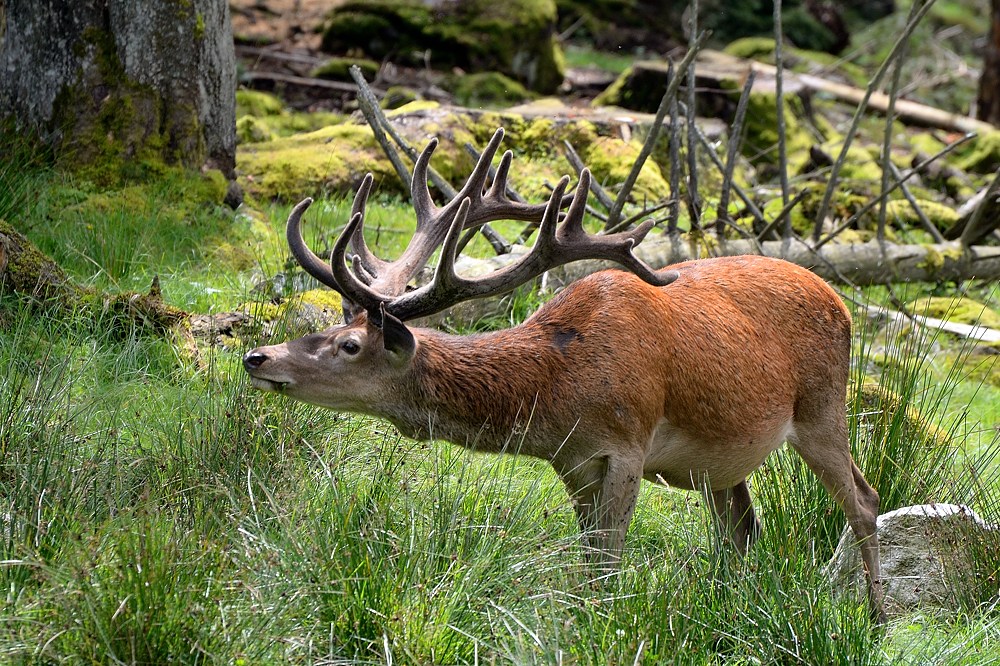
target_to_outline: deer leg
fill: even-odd
[[[876,530],[879,511],[879,495],[867,482],[851,456],[846,421],[839,409],[834,411],[839,415],[834,423],[820,425],[795,423],[795,436],[789,441],[843,510],[860,547],[868,588],[868,601],[873,621],[880,624],[886,620],[880,571],[879,544]]]
[[[741,555],[745,555],[748,549],[756,540],[760,532],[760,526],[752,505],[746,479],[735,486],[731,488],[711,492],[710,503],[717,519],[717,523],[724,534],[734,545]]]
[[[561,475],[571,497],[585,542],[590,551],[589,557],[609,570],[617,567],[624,544],[625,536],[635,508],[642,476],[642,460],[635,461],[620,457],[608,456],[588,461]]]

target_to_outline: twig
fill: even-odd
[[[767,224],[757,236],[757,241],[764,241],[768,235],[772,233],[776,227],[784,221],[788,221],[788,223],[781,226],[784,230],[786,228],[791,229],[790,218],[790,212],[808,195],[808,190],[802,190],[789,202],[785,204],[783,208],[775,218],[771,222]],[[782,238],[787,238],[790,236],[782,234]]]
[[[778,163],[783,205],[788,206],[790,194],[787,167],[787,132],[784,114],[783,85],[784,72],[782,12],[782,0],[775,0],[773,13],[775,48],[775,83],[776,115],[778,138]],[[789,222],[783,228],[782,237],[787,237],[791,235],[790,217],[786,217]]]
[[[893,134],[892,130],[895,117],[895,106],[898,95],[902,68],[906,55],[908,40],[900,47],[899,56],[893,66],[893,74],[890,85],[882,152],[882,168],[881,189],[886,189],[889,184],[889,178],[892,164],[891,159],[891,151]],[[883,198],[880,203],[877,221],[877,238],[880,244],[885,244],[885,229],[888,198]],[[917,10],[918,6],[914,1],[910,8],[907,22],[912,19]],[[921,210],[918,215],[922,214]]]
[[[394,168],[406,192],[410,195],[411,182],[412,178],[410,172],[403,163],[399,154],[389,141],[383,129],[388,123],[381,111],[377,99],[365,80],[360,68],[354,64],[348,69],[357,86],[357,94],[360,107],[376,139]]]
[[[752,88],[756,75],[751,69],[746,79],[730,130],[729,142],[725,167],[723,171],[722,189],[717,209],[716,232],[721,240],[724,236],[723,222],[729,221],[728,208],[730,193],[733,183],[733,173],[740,145],[742,144],[743,128]]]
[[[896,165],[890,161],[887,164],[893,177],[899,181],[899,188],[915,213],[924,229],[932,236],[937,243],[942,243],[946,241],[944,237],[934,224],[929,219],[921,208],[907,185],[903,181],[903,176]]]
[[[375,96],[357,65],[353,65],[348,69],[358,88],[358,97],[362,112],[376,137],[397,173],[408,194],[412,176],[403,164],[398,154],[385,137],[385,133],[389,134],[394,142],[402,149],[413,163],[417,160],[418,153],[394,128],[383,113]],[[479,226],[479,231],[487,240],[498,255],[508,253],[511,244],[487,224]],[[433,168],[428,166],[428,176],[433,184],[446,198],[451,199],[457,195],[457,190]],[[468,240],[460,245],[464,248]]]
[[[823,225],[831,203],[833,195],[837,188],[839,175],[844,163],[863,114],[867,107],[868,101],[879,85],[889,66],[897,57],[918,23],[934,3],[935,0],[928,0],[912,16],[904,28],[903,32],[894,44],[892,49],[867,86],[864,96],[857,107],[850,126],[844,137],[843,145],[839,155],[832,168],[818,213],[813,232],[813,240],[818,242],[821,236]]]
[[[833,239],[856,222],[860,217],[903,184],[907,180],[916,175],[929,164],[960,146],[975,137],[975,133],[969,133],[913,167],[900,179],[884,191],[876,198],[870,201],[860,209],[845,222],[820,241],[814,244],[814,248],[818,249]]]
[[[1000,196],[1000,169],[998,169],[993,180],[979,204],[974,210],[959,239],[962,247],[968,247],[981,240],[1000,226],[1000,214],[987,221],[985,212],[996,204],[993,200]]]
[[[598,183],[596,178],[592,178],[590,189],[600,203],[606,210],[610,211],[614,205],[610,196],[604,188]],[[567,153],[567,159],[575,171],[578,177],[585,167],[585,165],[573,147],[568,141],[564,141]]]
[[[687,75],[687,110],[686,114],[687,128],[687,144],[688,196],[686,200],[689,209],[690,225],[692,230],[700,227],[701,206],[698,188],[697,149],[698,142],[696,136],[696,68],[689,68]],[[699,4],[698,0],[691,0],[689,7],[689,51],[692,50],[698,31],[698,24]]]
[[[618,226],[622,210],[645,162],[651,154],[657,140],[663,120],[667,112],[676,96],[680,80],[688,70],[706,38],[706,34],[702,33],[696,40],[676,69],[671,61],[668,71],[668,84],[665,92],[659,104],[649,132],[637,158],[633,163],[631,170],[623,183],[616,199],[609,211],[606,229]]]
[[[669,150],[670,174],[669,178],[670,196],[671,203],[669,212],[667,232],[671,235],[676,235],[680,212],[680,180],[683,167],[680,157],[680,137],[681,136],[679,106],[676,94],[671,100],[670,109],[671,122],[670,127]]]

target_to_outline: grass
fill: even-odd
[[[409,442],[375,419],[331,413],[251,390],[239,365],[242,348],[206,348],[197,364],[178,352],[173,342],[128,331],[109,334],[87,318],[54,318],[26,303],[4,297],[0,350],[0,662],[13,664],[102,663],[266,664],[403,663],[979,664],[1000,661],[1000,619],[994,607],[1000,555],[982,543],[982,590],[956,614],[920,612],[893,621],[883,632],[870,626],[863,603],[831,588],[821,571],[843,529],[843,519],[819,484],[792,452],[782,451],[750,480],[765,532],[742,562],[721,547],[698,495],[644,487],[620,572],[599,583],[584,564],[572,510],[553,471],[538,461],[470,453],[448,444]],[[151,187],[104,194],[34,163],[4,173],[0,209],[68,267],[78,281],[111,289],[139,288],[158,272],[171,303],[205,312],[258,298],[249,292],[259,277],[286,270],[280,226],[288,208],[268,208],[264,221],[230,214],[186,196],[189,180],[167,178]],[[859,396],[852,403],[852,437],[859,462],[883,496],[886,508],[933,500],[970,502],[988,521],[1000,520],[995,473],[997,388],[967,368],[971,350],[918,330],[877,328],[858,316],[854,379],[897,396],[875,408]],[[370,206],[369,239],[393,255],[406,231],[400,206],[382,200]],[[349,201],[319,201],[306,228],[307,238],[321,248],[347,219]],[[529,289],[512,298],[508,314],[484,325],[503,326],[536,308],[540,297]]]

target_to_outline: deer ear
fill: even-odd
[[[385,306],[383,302],[380,306],[381,325],[384,347],[400,363],[407,361],[413,356],[416,346],[415,338],[412,333],[403,322],[391,314],[385,311]]]

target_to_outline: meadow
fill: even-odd
[[[239,362],[243,352],[262,341],[252,334],[189,350],[178,337],[154,335],[92,309],[71,312],[4,293],[0,311],[0,662],[14,664],[241,664],[641,664],[979,664],[1000,662],[1000,614],[997,603],[1000,539],[987,534],[974,544],[980,564],[977,592],[955,601],[959,611],[920,610],[873,628],[862,601],[832,588],[822,571],[845,525],[842,514],[793,452],[782,450],[750,479],[764,534],[745,559],[738,559],[720,542],[699,495],[645,486],[629,535],[621,572],[598,580],[587,566],[565,491],[547,464],[523,458],[474,454],[446,443],[414,443],[376,419],[325,411],[252,390]],[[52,169],[43,159],[23,151],[0,167],[0,219],[7,219],[70,272],[77,283],[105,291],[145,290],[157,274],[167,302],[191,312],[219,312],[269,301],[255,286],[288,267],[281,233],[288,206],[237,213],[186,198],[196,176],[172,173],[110,192]],[[857,304],[889,302],[887,289],[845,291],[856,317],[850,415],[855,456],[883,499],[883,510],[929,501],[966,502],[988,521],[999,522],[1000,368],[972,344],[912,326],[885,325],[862,314]],[[410,226],[408,205],[385,198],[371,208],[370,229],[389,247]],[[968,293],[996,309],[1000,296],[994,285],[948,284],[898,288],[891,298]],[[335,198],[318,202],[311,240],[321,244],[347,220],[350,203]],[[527,289],[510,299],[508,320],[522,317],[550,295]]]

